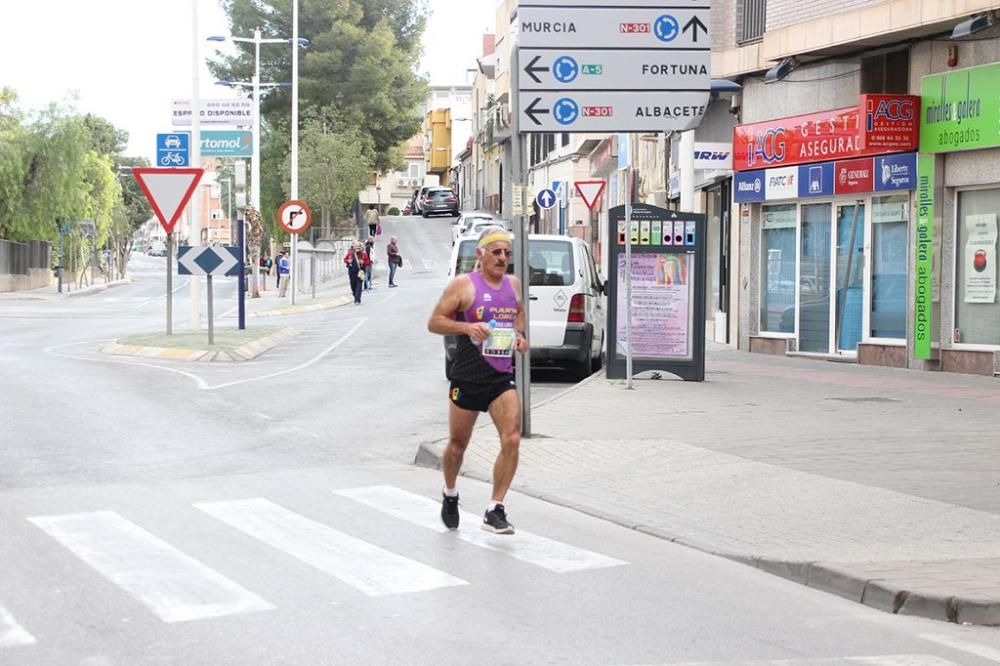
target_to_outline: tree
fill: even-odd
[[[327,238],[331,229],[340,217],[348,214],[358,191],[364,188],[372,171],[371,161],[366,155],[370,139],[354,128],[343,128],[330,118],[309,118],[300,136],[299,179],[300,196],[312,204],[313,209],[320,212],[323,235]],[[290,162],[286,162],[284,172],[290,175]]]
[[[0,238],[14,238],[13,219],[23,205],[23,186],[28,169],[27,148],[27,134],[22,124],[23,116],[16,106],[16,94],[11,88],[0,88]]]

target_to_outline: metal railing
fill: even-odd
[[[760,40],[763,36],[766,29],[766,0],[743,0],[742,9],[742,24],[739,42],[741,44]]]

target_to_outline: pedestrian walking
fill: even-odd
[[[266,285],[272,269],[273,263],[271,258],[268,254],[264,254],[259,261],[259,264],[261,275],[262,286],[263,290],[267,289]]]
[[[374,259],[372,259],[374,255],[373,250],[375,242],[375,236],[371,235],[365,243],[365,251],[367,254],[370,261],[365,267],[364,276],[364,290],[369,291],[373,290],[372,277]]]
[[[287,255],[287,250],[282,250],[277,261],[277,276],[279,295],[280,299],[285,297],[290,279],[291,266],[290,261]]]
[[[379,213],[374,204],[370,204],[368,209],[365,213],[365,220],[369,229],[369,235],[374,237],[377,231],[379,222]]]
[[[355,304],[359,305],[361,301],[365,270],[371,263],[370,258],[365,251],[363,244],[359,241],[355,241],[352,247],[345,257],[344,262],[349,274],[350,284]]]
[[[479,412],[488,412],[500,436],[501,450],[494,464],[491,500],[484,514],[482,529],[499,534],[513,534],[515,528],[508,520],[503,502],[517,468],[520,438],[521,410],[513,374],[513,352],[525,352],[529,347],[524,336],[525,316],[518,279],[505,273],[512,256],[511,235],[499,226],[491,226],[481,233],[476,249],[477,263],[475,271],[454,278],[445,289],[428,322],[429,331],[436,334],[457,336],[458,344],[450,375],[449,440],[442,461],[444,482],[441,517],[446,527],[453,530],[459,527],[457,477]]]
[[[401,267],[403,262],[402,257],[398,250],[398,240],[397,236],[391,236],[390,241],[387,246],[387,259],[389,274],[389,287],[397,287],[395,280],[395,275],[397,268]]]

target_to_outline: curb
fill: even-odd
[[[63,294],[63,296],[69,298],[88,295],[101,292],[113,287],[119,286],[132,283],[133,279],[130,277],[101,285],[96,285]]]
[[[342,306],[353,301],[353,297],[339,296],[327,302],[304,305],[290,305],[247,313],[247,318],[255,318],[270,317],[304,313],[327,309],[330,309]]]
[[[116,341],[101,348],[100,353],[172,360],[190,362],[241,362],[251,360],[280,344],[284,343],[300,333],[295,328],[285,328],[267,336],[244,344],[232,350],[212,350],[192,348],[173,348],[124,345]]]

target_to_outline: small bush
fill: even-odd
[[[400,214],[400,210],[396,207],[390,207],[387,214],[390,216],[397,216]]]

